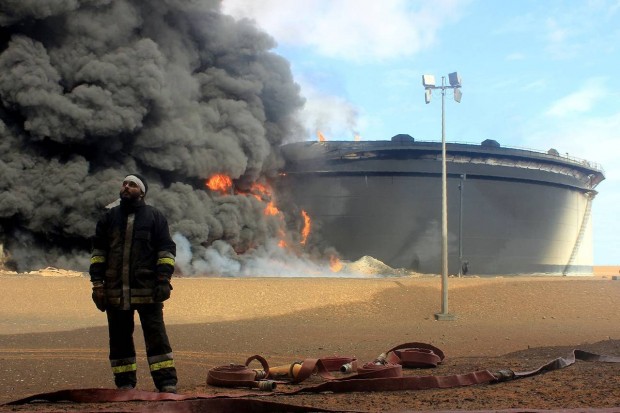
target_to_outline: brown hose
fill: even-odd
[[[213,368],[208,371],[206,383],[209,385],[221,387],[246,387],[269,391],[274,390],[276,386],[276,382],[269,380],[259,380],[261,377],[260,373],[248,367],[249,363],[254,360],[258,360],[261,364],[265,372],[269,373],[269,367],[267,361],[258,354],[247,359],[245,365],[230,364],[225,366],[221,366]]]
[[[406,343],[388,351],[383,364],[377,361],[361,366],[357,374],[337,379],[332,379],[317,385],[279,393],[283,395],[292,395],[300,393],[372,391],[422,390],[426,389],[449,388],[486,383],[491,383],[524,378],[567,367],[579,360],[590,362],[620,363],[620,357],[600,355],[576,349],[566,358],[558,358],[534,370],[523,372],[514,372],[508,369],[493,373],[486,370],[447,376],[402,376],[402,365],[389,363],[390,353],[395,355],[409,353],[408,349],[416,349],[431,350],[439,359],[443,361],[443,351],[422,343]],[[36,395],[7,403],[6,405],[17,405],[37,401],[69,401],[79,403],[95,403],[131,401],[177,401],[166,405],[166,411],[175,412],[200,411],[198,410],[185,410],[190,408],[182,403],[207,403],[204,399],[227,398],[217,402],[209,400],[208,403],[220,403],[219,408],[230,410],[208,410],[213,412],[242,410],[239,404],[235,405],[242,397],[256,396],[260,394],[202,395],[182,395],[134,390],[88,389],[76,389]],[[254,387],[265,380],[256,380],[257,372],[246,367],[252,360],[259,360],[265,371],[269,372],[269,367],[265,359],[259,356],[252,356],[246,361],[246,365],[232,365],[211,369],[206,383],[228,387]],[[329,411],[285,404],[270,404],[255,400],[245,400],[244,402],[257,404],[251,410],[256,412],[269,411]],[[324,363],[319,359],[307,359],[301,364],[305,366],[305,375],[314,371],[322,375],[329,374],[325,364],[333,368],[337,363]],[[133,411],[151,411],[147,408]],[[430,354],[427,350],[419,353]]]
[[[376,361],[386,361],[393,364],[399,364],[407,368],[426,368],[435,367],[442,362],[445,357],[444,353],[440,349],[429,344],[416,342],[402,344],[392,348],[378,357]]]

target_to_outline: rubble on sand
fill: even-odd
[[[57,277],[79,277],[84,276],[83,272],[69,270],[54,268],[56,267],[47,267],[45,268],[25,273],[29,275],[48,276]]]
[[[381,261],[369,256],[364,256],[357,260],[357,261],[345,263],[341,271],[341,272],[346,273],[380,276],[409,276],[411,277],[420,276],[420,274],[406,269],[394,269]]]

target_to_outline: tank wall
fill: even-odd
[[[464,260],[468,260],[470,273],[488,274],[533,273],[553,273],[562,274],[569,262],[581,227],[586,205],[586,198],[583,193],[569,188],[523,182],[514,182],[468,179],[464,185],[463,208],[463,225],[462,240]],[[568,269],[572,273],[592,273],[592,250],[591,227],[585,233],[578,247],[578,254]]]
[[[593,218],[591,214],[591,204],[594,200],[589,200],[588,196],[583,195],[572,199],[575,203],[574,207],[577,212],[577,223],[579,230],[583,224],[584,226],[582,234],[577,234],[580,238],[575,256],[571,266],[566,269],[569,276],[572,273],[579,274],[584,273],[591,274],[594,257],[593,242]],[[590,202],[590,206],[588,208],[588,202]]]
[[[309,213],[319,230],[321,237],[340,252],[344,259],[355,260],[364,255],[370,255],[395,268],[406,268],[425,273],[441,273],[441,181],[438,175],[380,175],[308,174],[288,174],[280,183],[293,197],[294,202]],[[562,273],[569,261],[581,224],[587,203],[584,195],[579,191],[564,187],[517,181],[467,178],[464,182],[462,193],[459,187],[462,182],[460,177],[454,175],[448,179],[448,212],[449,272],[454,275],[460,271],[459,245],[463,252],[463,259],[467,260],[470,274]],[[572,264],[570,272],[591,273],[592,257],[591,224],[589,224]],[[462,212],[462,232],[458,223]]]

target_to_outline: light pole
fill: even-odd
[[[434,315],[437,320],[445,321],[454,320],[456,317],[448,312],[448,248],[447,201],[447,183],[446,160],[445,125],[445,97],[446,89],[454,89],[454,98],[457,103],[460,102],[462,94],[460,90],[461,84],[461,79],[457,72],[453,72],[448,75],[450,85],[445,85],[445,76],[442,76],[441,86],[436,86],[434,75],[422,75],[422,82],[425,89],[425,100],[426,104],[430,103],[433,89],[441,89],[442,99],[442,250],[442,297],[441,312]]]

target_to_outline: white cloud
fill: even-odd
[[[580,117],[566,118],[559,122],[550,123],[542,119],[528,126],[529,133],[527,133],[526,144],[530,147],[540,147],[542,142],[549,148],[555,148],[563,155],[567,154],[572,157],[581,158],[600,165],[606,172],[606,179],[615,182],[620,181],[620,165],[617,161],[617,154],[620,149],[620,112],[607,116],[584,118]]]
[[[569,26],[570,22],[562,24],[558,22],[555,18],[549,18],[546,22],[547,50],[550,55],[557,59],[566,59],[574,57],[578,53],[579,45],[573,41],[569,42],[573,34],[567,27],[571,27],[572,30],[577,29],[573,26]],[[563,17],[569,20],[570,14]]]
[[[448,21],[458,17],[461,8],[467,2],[456,0],[417,1],[399,0],[317,0],[294,1],[288,0],[222,0],[222,11],[237,18],[250,18],[271,35],[282,45],[307,46],[313,48],[316,52],[325,56],[352,60],[381,59],[403,56],[409,56],[434,44],[437,31]]]
[[[553,18],[548,18],[546,24],[547,22],[547,31],[548,29],[547,35],[548,39],[552,44],[557,43],[561,43],[565,41],[567,37],[567,30],[560,26],[558,22]]]
[[[594,262],[600,265],[615,265],[617,261],[617,252],[620,245],[617,234],[620,230],[620,225],[616,219],[618,206],[620,202],[620,193],[617,188],[620,183],[620,165],[617,161],[617,154],[620,150],[620,112],[611,115],[592,118],[575,117],[571,118],[562,118],[561,122],[538,122],[528,126],[532,134],[528,134],[527,145],[531,147],[540,147],[542,142],[548,148],[557,148],[561,154],[586,160],[604,169],[606,179],[595,188],[598,192],[593,205],[594,257]]]
[[[553,103],[549,109],[544,114],[557,117],[565,117],[574,115],[578,113],[582,113],[589,112],[597,102],[605,98],[608,94],[604,86],[603,79],[589,79],[581,89],[564,97]]]
[[[542,89],[546,88],[548,85],[548,83],[546,79],[534,79],[536,80],[530,82],[524,83],[522,89],[525,91],[531,90]]]

